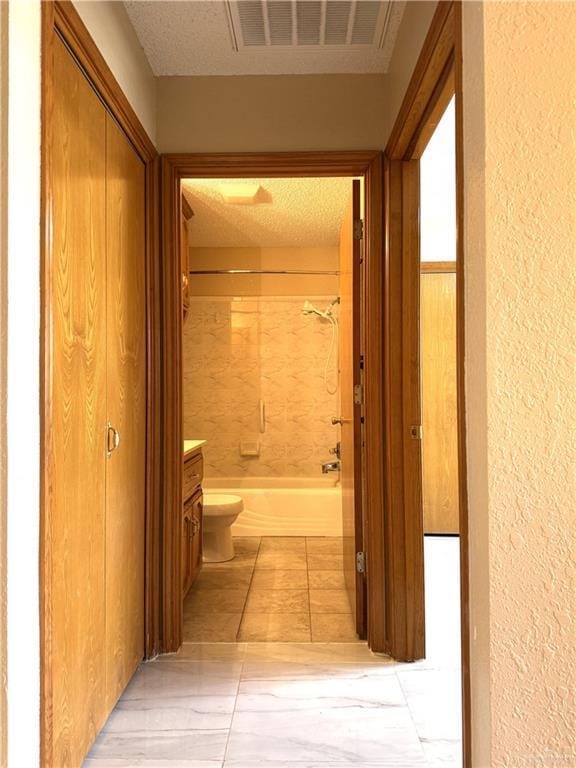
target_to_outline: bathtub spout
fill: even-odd
[[[339,460],[334,462],[329,462],[322,464],[322,474],[328,474],[329,472],[340,471],[340,464]]]

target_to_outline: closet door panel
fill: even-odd
[[[45,373],[53,403],[50,422],[45,425],[50,442],[47,456],[49,505],[47,523],[51,552],[51,571],[46,578],[50,588],[49,677],[50,683],[48,709],[52,724],[52,763],[59,768],[80,766],[105,718],[105,666],[104,643],[105,613],[105,477],[106,362],[105,159],[106,111],[62,43],[56,40],[54,54],[54,94],[50,149],[52,188],[51,208],[53,245],[51,270],[52,284],[46,293],[51,297],[52,368]]]
[[[107,703],[110,710],[128,682],[144,653],[144,556],[145,510],[146,388],[145,287],[145,167],[114,120],[107,116],[107,204],[106,247],[108,267],[107,383],[108,419],[119,435],[118,447],[112,451],[107,462],[106,509],[106,592],[107,614],[106,645],[107,669]]]

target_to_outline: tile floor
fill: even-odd
[[[83,768],[345,768],[379,768],[460,767],[460,707],[458,619],[458,539],[426,539],[427,660],[413,664],[398,664],[385,657],[372,654],[364,643],[290,642],[186,642],[179,653],[141,665],[91,750]],[[267,555],[265,551],[244,553],[252,563],[253,577],[261,573],[255,592],[286,583],[282,576],[277,583],[270,569],[254,566],[260,554]],[[218,583],[218,576],[204,576],[205,588]],[[239,577],[242,586],[229,588],[250,594],[244,577]],[[243,615],[231,598],[234,616]],[[308,585],[308,601],[316,587]]]
[[[184,607],[184,642],[311,642],[357,642],[342,570],[342,539],[329,537],[248,537],[235,539],[236,558],[228,563],[206,564],[186,599]]]

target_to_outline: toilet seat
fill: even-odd
[[[203,514],[209,516],[215,516],[229,514],[239,514],[243,509],[243,501],[241,497],[236,495],[229,494],[211,493],[209,492],[204,494],[203,503]]]

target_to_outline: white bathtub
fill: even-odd
[[[233,536],[342,536],[341,489],[332,478],[249,478],[204,478],[203,487],[205,492],[215,491],[232,493],[241,496],[244,501],[244,510],[232,528]]]

